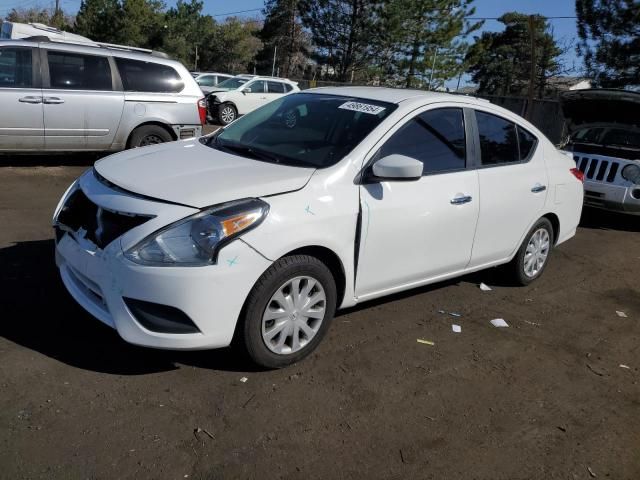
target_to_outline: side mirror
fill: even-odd
[[[372,170],[373,174],[377,179],[398,180],[416,180],[422,177],[423,169],[423,163],[413,158],[398,154],[393,154],[380,159],[373,164]]]
[[[253,92],[252,91],[251,87],[245,87],[247,88],[243,88],[242,91],[243,94],[249,93]]]

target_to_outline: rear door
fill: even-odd
[[[112,144],[121,119],[124,106],[124,95],[113,74],[115,64],[110,56],[89,54],[49,49],[42,49],[43,77],[43,93],[45,136],[45,145],[48,150],[107,150]]]
[[[42,96],[42,91],[40,87],[38,49],[30,47],[8,46],[0,46],[0,151],[35,151],[44,149],[44,130]]]
[[[285,85],[283,82],[273,81],[267,81],[267,102],[274,100],[286,94]]]
[[[491,112],[476,110],[475,114],[481,158],[478,173],[480,192],[480,209],[470,268],[508,259],[519,248],[521,241],[532,223],[541,216],[546,201],[548,178],[542,148],[537,148],[539,143],[535,135],[508,119]]]

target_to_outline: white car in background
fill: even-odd
[[[210,93],[221,83],[233,77],[233,75],[225,74],[214,72],[196,72],[193,73],[194,78],[198,84],[205,95]]]
[[[220,83],[217,87],[210,90],[207,99],[209,115],[216,122],[222,125],[227,125],[235,120],[238,116],[246,114],[280,97],[300,90],[295,82],[283,78],[251,75],[239,75]]]
[[[569,155],[558,151],[533,125],[507,110],[471,97],[397,89],[349,87],[317,89],[284,96],[206,137],[119,153],[99,161],[67,190],[54,213],[57,264],[67,290],[90,313],[119,332],[127,342],[151,347],[174,349],[208,349],[228,346],[234,337],[259,365],[275,368],[294,363],[316,349],[337,310],[386,295],[503,264],[516,284],[529,284],[543,273],[553,248],[576,234],[583,201],[582,175]]]

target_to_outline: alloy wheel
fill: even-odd
[[[525,251],[524,262],[524,272],[527,277],[532,278],[538,275],[544,266],[548,257],[550,246],[550,236],[548,231],[544,228],[540,228],[534,232],[530,238]]]

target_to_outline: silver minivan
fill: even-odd
[[[0,152],[113,151],[199,136],[206,119],[206,106],[201,89],[183,64],[151,51],[96,43],[80,44],[52,40],[43,35],[20,40],[0,40]]]

